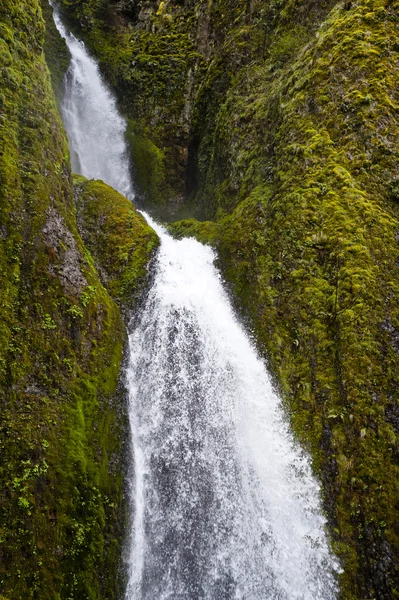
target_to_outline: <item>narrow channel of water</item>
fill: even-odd
[[[127,375],[130,397],[130,419],[133,443],[132,460],[134,476],[131,483],[133,511],[129,547],[127,600],[333,600],[337,597],[336,578],[338,564],[330,552],[321,509],[319,484],[312,475],[309,459],[294,442],[264,364],[232,309],[214,262],[214,251],[192,239],[176,241],[146,215],[161,237],[153,284],[130,337],[130,362]],[[80,41],[67,32],[56,13],[56,24],[72,55],[62,113],[70,144],[74,170],[90,178],[100,178],[132,199],[133,193],[124,138],[125,122],[118,113],[114,97],[101,78],[96,64]]]

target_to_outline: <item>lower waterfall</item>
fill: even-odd
[[[174,240],[154,223],[162,242],[157,262],[154,282],[130,339],[130,365],[129,369],[130,415],[133,435],[135,470],[132,492],[134,497],[135,517],[131,548],[130,575],[127,598],[154,600],[212,599],[279,600],[335,598],[332,558],[328,549],[320,507],[318,485],[311,473],[308,459],[293,442],[263,362],[234,314],[214,263],[213,251],[192,239]]]
[[[214,262],[215,256],[211,249],[192,239],[174,240],[163,228],[145,216],[161,237],[161,245],[156,261],[152,286],[130,332],[130,360],[127,376],[130,399],[129,413],[132,436],[132,475],[131,482],[132,526],[128,541],[128,580],[125,600],[332,600],[337,598],[336,576],[339,566],[329,548],[321,506],[319,484],[312,474],[309,458],[293,440],[278,397],[273,389],[264,363],[234,312]],[[72,55],[62,112],[70,143],[73,169],[89,178],[100,178],[129,197],[134,197],[124,138],[126,124],[117,111],[115,99],[101,78],[97,65],[80,41],[66,31],[55,11],[56,24]]]

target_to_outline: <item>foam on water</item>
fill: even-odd
[[[294,444],[263,362],[235,315],[214,264],[214,251],[192,239],[174,240],[156,225],[162,240],[153,284],[130,341],[129,385],[131,397],[130,411],[136,460],[135,488],[139,519],[131,543],[130,581],[126,598],[152,600],[177,599],[328,600],[336,598],[335,573],[338,567],[329,550],[320,505],[319,487],[311,472],[308,457]]]

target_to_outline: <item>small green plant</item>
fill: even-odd
[[[30,508],[30,504],[28,500],[25,497],[21,496],[18,500],[18,505],[21,510],[27,510]]]
[[[89,303],[91,299],[95,296],[96,292],[96,287],[91,285],[88,285],[83,291],[81,294],[80,299],[83,306],[86,308]]]
[[[41,328],[44,330],[53,330],[57,328],[56,324],[52,318],[49,314],[45,314],[42,318]]]
[[[83,316],[83,312],[82,308],[77,305],[73,304],[66,310],[66,313],[74,319],[82,318]]]

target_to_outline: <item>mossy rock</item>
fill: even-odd
[[[320,28],[318,35],[281,66],[282,74],[276,78],[273,52],[262,68],[257,65],[232,87],[219,111],[212,145],[203,148],[198,165],[203,166],[200,200],[205,216],[219,218],[221,237],[219,250],[225,276],[232,285],[239,305],[251,316],[261,348],[265,351],[290,413],[294,430],[313,456],[314,465],[324,484],[324,495],[335,549],[345,568],[341,580],[343,598],[397,598],[399,539],[395,523],[398,519],[398,427],[390,415],[398,383],[399,359],[395,341],[398,322],[397,232],[399,228],[395,189],[399,134],[391,96],[398,73],[389,40],[397,35],[398,24],[391,4],[366,2],[334,9]],[[281,34],[291,23],[285,19],[279,24]],[[360,71],[364,76],[360,82],[355,75]]]
[[[89,250],[85,246],[78,231],[67,140],[59,117],[43,52],[44,26],[39,2],[3,0],[0,6],[1,53],[7,65],[0,72],[1,97],[0,162],[0,402],[0,592],[4,597],[48,600],[59,598],[119,598],[121,593],[120,564],[126,514],[123,490],[126,444],[128,437],[125,391],[119,379],[126,332],[120,309],[102,283]],[[145,259],[151,255],[150,243],[157,238],[140,219],[116,200],[113,204],[121,223],[108,227],[109,235],[125,244],[126,264],[103,235],[102,242],[117,263],[117,272],[113,272],[109,260],[101,254],[118,301],[135,294],[134,287],[145,270]],[[137,241],[126,239],[134,233],[145,246],[141,250]]]
[[[52,84],[58,105],[62,100],[64,92],[64,80],[71,60],[71,56],[65,41],[59,33],[55,25],[53,15],[53,9],[47,0],[41,0],[41,6],[46,26],[46,30],[44,44],[44,50],[47,64],[50,71]]]
[[[132,309],[137,303],[147,282],[148,270],[148,265],[159,243],[159,239],[157,235],[147,224],[143,216],[138,213],[130,201],[101,181],[87,180],[81,176],[75,176],[75,194],[79,229],[86,246],[90,250],[103,283],[113,298],[123,307]]]
[[[208,244],[212,246],[216,246],[220,238],[220,228],[217,223],[210,221],[201,222],[194,219],[188,219],[180,221],[168,225],[168,231],[177,239],[181,239],[184,237],[193,237],[204,244]]]
[[[171,192],[166,183],[165,176],[165,154],[152,140],[150,134],[133,119],[128,119],[127,138],[130,150],[134,174],[134,178],[135,186],[139,194],[142,204],[161,215],[165,213],[167,199]]]

